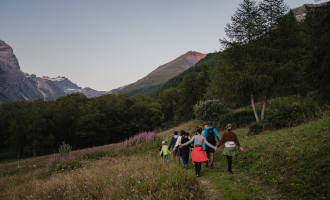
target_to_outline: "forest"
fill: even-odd
[[[123,141],[131,136],[144,131],[150,131],[161,125],[162,121],[161,106],[157,103],[153,102],[151,98],[141,95],[130,97],[126,94],[120,95],[115,95],[111,94],[89,99],[85,95],[78,93],[74,93],[57,99],[53,101],[38,100],[33,102],[23,101],[19,101],[2,104],[0,109],[1,150],[7,153],[7,156],[12,156],[13,152],[17,153],[22,157],[47,154],[52,153],[64,142],[71,145],[74,150],[83,148],[103,145]]]
[[[90,99],[79,93],[71,94],[52,101],[37,100],[33,102],[21,101],[4,103],[0,107],[0,150],[2,154],[26,157],[51,153],[59,147],[63,141],[71,145],[73,149],[85,148],[119,142],[142,131],[152,131],[159,127],[171,127],[198,117],[196,107],[206,101],[217,100],[225,110],[235,109],[248,106],[252,108],[252,112],[239,113],[248,118],[248,125],[264,120],[268,113],[266,109],[269,100],[294,95],[298,95],[306,99],[312,92],[314,101],[321,105],[330,103],[330,2],[318,7],[306,7],[307,13],[304,20],[297,21],[293,11],[289,9],[283,1],[275,5],[270,1],[266,0],[258,4],[254,1],[244,0],[225,28],[227,38],[220,39],[222,51],[210,54],[194,66],[168,82],[148,96],[138,94],[131,97],[127,94],[113,95],[104,95]],[[214,119],[226,123],[229,119],[235,119],[234,113],[224,113]],[[258,101],[263,105],[261,110],[256,108]],[[230,118],[223,118],[225,115]]]

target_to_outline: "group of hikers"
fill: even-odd
[[[243,153],[245,151],[240,145],[239,141],[236,135],[232,130],[232,125],[230,124],[227,125],[227,130],[220,138],[216,129],[212,126],[212,122],[208,121],[203,130],[200,128],[198,129],[196,134],[191,138],[189,137],[189,133],[182,130],[180,132],[180,136],[178,136],[178,132],[176,130],[173,136],[169,145],[167,145],[167,141],[163,141],[160,150],[160,154],[163,162],[167,162],[171,147],[173,152],[173,162],[177,162],[188,170],[188,163],[190,151],[191,149],[191,155],[192,161],[196,171],[195,173],[197,177],[200,177],[200,173],[202,164],[203,162],[207,168],[213,169],[214,155],[215,151],[217,151],[220,146],[224,144],[225,146],[223,153],[227,158],[228,164],[228,173],[233,175],[232,168],[232,157],[237,155],[237,151],[236,144]],[[218,145],[216,145],[216,138],[219,140]]]

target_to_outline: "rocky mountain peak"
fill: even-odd
[[[0,57],[11,57],[13,54],[13,49],[3,41],[1,39],[0,42]]]
[[[194,60],[192,61],[197,62],[206,56],[208,54],[204,54],[194,51],[188,51],[188,52],[180,56],[181,57],[191,60]]]

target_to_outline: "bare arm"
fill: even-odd
[[[182,145],[182,146],[186,146],[192,143],[193,141],[194,143],[195,137],[194,137],[187,142],[183,144]]]

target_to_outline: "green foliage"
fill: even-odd
[[[79,161],[75,160],[70,160],[66,162],[62,162],[59,160],[60,161],[53,162],[51,166],[50,164],[48,171],[49,170],[56,173],[61,173],[61,172],[74,170],[82,167],[82,165]],[[38,176],[47,176],[42,174],[41,174]]]
[[[163,116],[164,114],[164,121],[167,122],[173,120],[175,111],[175,109],[177,106],[179,102],[180,98],[180,90],[175,88],[171,88],[166,90],[165,90],[161,93],[160,94],[157,100],[157,102],[161,105]]]
[[[256,135],[257,135],[263,131],[263,127],[261,122],[256,122],[254,123],[249,126],[249,130],[247,135],[249,136]]]
[[[252,123],[255,122],[255,119],[253,111],[248,111],[244,110],[244,111],[233,112],[223,115],[219,116],[216,121],[219,125],[221,127],[225,128],[227,124],[231,124],[234,126],[232,127],[240,128],[248,126]]]
[[[323,5],[318,7],[307,7],[307,12],[306,19],[302,27],[304,32],[306,48],[309,54],[306,60],[307,64],[307,74],[306,81],[311,87],[311,89],[319,89],[319,99],[326,101],[330,101],[330,97],[329,93],[330,89],[330,47],[330,2],[328,2]]]
[[[160,104],[153,102],[151,98],[139,95],[130,98],[127,94],[119,95],[105,95],[94,98],[88,98],[82,94],[76,93],[61,97],[53,101],[47,101],[39,100],[32,102],[22,101],[0,104],[0,151],[5,152],[16,151],[15,158],[19,154],[20,158],[34,155],[34,152],[38,155],[53,153],[55,148],[57,150],[63,141],[74,149],[90,147],[97,145],[102,145],[122,141],[139,132],[150,131],[161,126],[163,117]]]
[[[319,116],[321,112],[321,108],[318,103],[310,99],[301,102],[297,102],[293,103],[289,102],[279,102],[272,105],[275,107],[266,117],[266,118],[258,123],[255,123],[250,126],[249,129],[248,135],[256,135],[260,133],[265,130],[273,130],[282,128],[287,127],[291,127],[296,126],[307,120],[312,119]]]
[[[72,149],[72,148],[69,144],[65,144],[64,140],[62,143],[62,144],[59,149],[59,152],[61,156],[67,156],[71,153]]]
[[[209,100],[205,101],[199,101],[193,108],[195,116],[196,119],[207,120],[213,120],[222,115],[223,115],[227,114],[231,112],[231,109],[227,108],[220,100]]]

